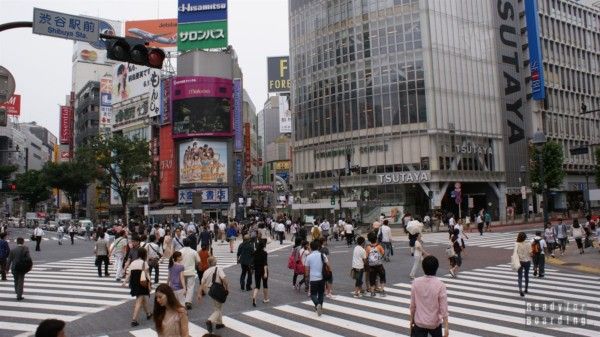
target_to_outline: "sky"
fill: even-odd
[[[54,135],[58,136],[59,126],[59,105],[64,104],[65,96],[70,92],[72,67],[73,42],[69,40],[33,34],[30,28],[20,28],[0,32],[0,65],[8,69],[15,76],[17,94],[21,94],[21,115],[18,122],[27,122],[34,121],[50,130]],[[244,74],[244,87],[249,94],[258,112],[267,98],[267,80],[266,57],[289,55],[288,18],[288,7],[287,0],[228,0],[228,19],[229,43],[237,51],[238,61]],[[120,21],[171,18],[177,18],[177,0],[0,0],[0,24],[17,21],[32,21],[34,7],[75,15],[85,15]]]

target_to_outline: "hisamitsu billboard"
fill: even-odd
[[[178,22],[181,23],[202,22],[227,20],[227,0],[178,0]]]
[[[268,73],[268,92],[290,92],[291,83],[289,73],[289,56],[282,56],[280,57],[270,57],[267,59]]]

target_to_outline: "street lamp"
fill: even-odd
[[[538,150],[539,175],[541,184],[543,201],[543,217],[545,226],[548,222],[548,212],[549,202],[547,194],[547,189],[544,174],[543,148],[547,141],[545,134],[541,131],[538,130],[533,136],[531,142]]]

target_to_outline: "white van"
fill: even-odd
[[[90,236],[94,231],[94,225],[92,221],[88,219],[78,220],[78,234],[81,235],[85,235],[85,230],[88,225],[89,225],[90,229]]]

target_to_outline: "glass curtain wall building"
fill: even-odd
[[[289,0],[291,78],[293,85],[291,95],[294,135],[293,167],[295,180],[294,194],[304,204],[295,208],[315,216],[330,215],[332,196],[342,196],[343,215],[371,221],[382,212],[388,214],[395,208],[399,214],[410,213],[422,216],[434,209],[459,214],[473,213],[488,208],[495,218],[504,218],[507,173],[504,158],[505,93],[497,46],[499,26],[497,5],[486,1],[404,0]]]

